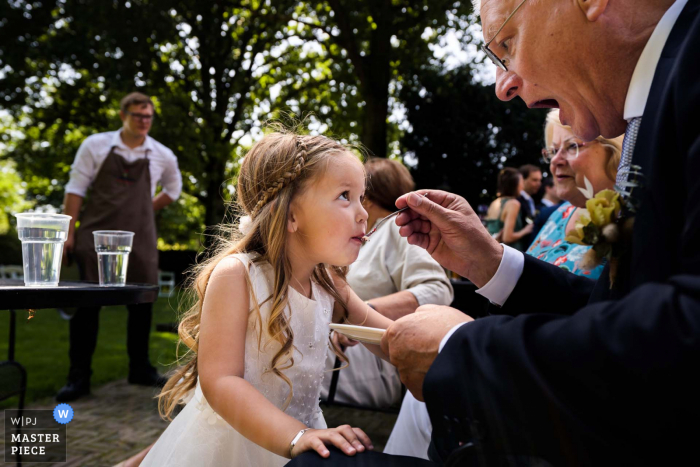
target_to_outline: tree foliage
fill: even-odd
[[[466,65],[446,72],[434,67],[423,67],[416,79],[402,88],[401,98],[405,103],[412,130],[403,134],[402,143],[411,158],[417,159],[417,165],[412,172],[419,187],[436,187],[462,195],[474,205],[489,201],[495,194],[497,173],[506,165],[516,167],[525,163],[540,164],[545,112],[532,112],[519,99],[505,103],[497,99],[493,85],[485,86],[475,80],[473,67]]]
[[[492,90],[474,81],[471,66],[449,71],[434,55],[432,48],[449,29],[465,30],[472,23],[470,2],[435,0],[214,0],[206,2],[191,0],[0,0],[0,103],[12,122],[2,126],[0,160],[12,160],[32,204],[60,206],[77,146],[91,133],[119,129],[118,101],[125,94],[137,89],[154,97],[157,115],[150,135],[175,151],[183,174],[183,196],[156,217],[163,243],[196,247],[196,234],[222,220],[225,202],[232,198],[240,158],[267,121],[285,112],[308,117],[309,130],[363,143],[375,155],[412,153],[419,162],[415,175],[421,186],[447,186],[473,199],[494,181],[502,157],[532,161],[541,126],[524,116],[518,105],[496,102]],[[390,113],[405,106],[413,131],[405,133],[387,120]],[[468,34],[460,36],[465,44],[472,40]]]

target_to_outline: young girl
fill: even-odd
[[[357,258],[366,229],[367,213],[362,206],[366,177],[361,162],[339,143],[325,137],[275,133],[266,136],[247,153],[240,171],[237,190],[239,206],[250,218],[239,241],[221,241],[216,254],[200,266],[193,285],[198,300],[182,319],[179,330],[181,340],[191,351],[191,360],[170,379],[160,396],[161,410],[167,417],[194,387],[194,395],[145,457],[142,466],[280,466],[303,451],[314,450],[324,457],[330,456],[326,445],[334,445],[350,456],[373,447],[364,431],[346,425],[328,430],[319,406],[319,395],[324,368],[330,321],[386,328],[391,321],[370,308],[351,291],[343,279],[344,268]],[[383,356],[378,346],[367,346],[378,355]]]

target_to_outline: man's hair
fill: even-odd
[[[368,160],[365,164],[365,169],[368,175],[369,181],[366,191],[366,197],[370,200],[386,210],[391,211],[396,210],[395,203],[396,199],[414,189],[415,183],[408,169],[399,162],[388,159],[375,157]]]
[[[536,172],[542,172],[542,170],[538,167],[532,164],[527,164],[520,167],[519,170],[523,178],[523,179],[527,179],[531,173]]]
[[[120,110],[123,112],[127,112],[128,108],[132,105],[140,105],[149,104],[153,110],[154,108],[154,104],[150,97],[142,93],[137,92],[133,92],[123,97],[120,103]]]
[[[522,175],[516,168],[507,167],[502,169],[498,176],[497,185],[497,190],[501,196],[513,197],[517,197],[519,193],[518,189]]]
[[[552,188],[554,186],[554,182],[553,178],[548,176],[549,177],[544,178],[542,182],[542,184],[545,190],[548,188]]]

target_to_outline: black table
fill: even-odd
[[[156,302],[159,287],[148,284],[128,284],[122,287],[100,287],[97,283],[77,281],[60,282],[57,287],[25,287],[23,280],[0,279],[0,310],[10,310],[10,332],[8,350],[8,361],[14,361],[16,324],[16,309],[39,309],[125,305]]]

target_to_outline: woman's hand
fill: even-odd
[[[427,250],[435,260],[444,267],[469,279],[478,287],[485,285],[493,276],[497,270],[503,254],[503,248],[486,230],[478,216],[464,198],[447,192],[435,190],[423,190],[404,195],[396,201],[397,208],[411,208],[396,217],[396,224],[401,227],[400,234],[407,239],[410,244],[417,245]],[[428,193],[427,198],[421,195]]]
[[[330,454],[326,446],[335,446],[347,455],[352,456],[359,452],[374,449],[370,439],[360,428],[354,428],[348,425],[343,425],[336,428],[322,429],[311,429],[305,432],[298,441],[290,453],[293,458],[303,452],[313,450],[326,459]]]

